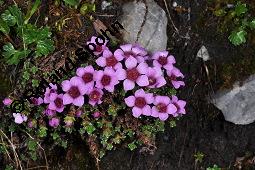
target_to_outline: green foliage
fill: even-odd
[[[195,161],[196,162],[202,163],[202,162],[204,158],[204,154],[201,152],[197,152],[195,155],[194,153]]]
[[[221,168],[220,168],[216,165],[212,166],[214,167],[209,167],[205,170],[221,170]]]
[[[226,26],[232,29],[232,30],[228,38],[231,43],[236,46],[246,43],[247,40],[248,32],[255,29],[255,19],[250,17],[249,12],[248,14],[249,10],[247,4],[238,1],[233,9],[230,9],[226,7],[215,9],[214,13],[215,15],[223,18],[221,29],[225,30],[227,28],[223,28]]]
[[[39,6],[41,0],[36,0],[31,10],[28,11],[25,18],[20,9],[15,5],[9,7],[5,12],[1,14],[0,21],[0,31],[4,33],[8,38],[12,42],[9,42],[3,46],[3,55],[5,60],[7,64],[12,65],[12,64],[16,65],[23,59],[27,57],[31,50],[35,50],[36,56],[42,56],[47,55],[54,50],[54,43],[51,39],[51,33],[49,27],[41,28],[37,28],[37,26],[27,23],[31,17],[35,12]],[[21,48],[17,48],[13,43],[9,35],[11,29],[14,29],[18,36],[22,42]]]
[[[236,46],[242,44],[246,42],[246,39],[247,33],[244,29],[240,28],[240,29],[236,31],[232,31],[229,37],[230,42],[234,45]]]
[[[128,148],[132,151],[137,148],[137,144],[136,146],[135,142],[130,143],[128,144]]]
[[[95,4],[88,3],[84,3],[81,7],[80,9],[80,13],[83,15],[84,15],[91,12],[95,12],[96,8]]]
[[[62,0],[67,4],[72,6],[76,6],[79,5],[80,1],[79,3],[79,0]]]

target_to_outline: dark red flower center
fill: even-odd
[[[141,97],[137,97],[135,101],[135,106],[139,108],[143,108],[146,104],[146,102],[145,98]]]
[[[109,57],[107,57],[106,60],[106,66],[112,67],[116,65],[118,62],[118,60],[113,56]]]
[[[54,102],[57,108],[61,108],[63,105],[63,100],[60,98],[56,98]]]
[[[93,90],[90,94],[89,96],[90,100],[97,101],[100,99],[101,95],[99,91],[95,90]]]
[[[101,80],[102,85],[105,86],[109,85],[111,81],[111,77],[108,75],[103,75],[102,79]]]
[[[140,74],[136,68],[132,68],[132,69],[127,70],[127,79],[128,79],[132,81],[136,81],[140,75]]]
[[[177,79],[178,78],[174,75],[172,75],[168,78],[172,81],[176,81]]]
[[[80,96],[80,92],[77,86],[73,86],[69,89],[68,93],[72,98],[76,98]]]
[[[57,91],[54,89],[50,89],[50,93],[55,93]]]
[[[160,56],[158,59],[159,64],[161,64],[163,66],[167,64],[167,57]]]
[[[157,81],[155,80],[157,79],[151,76],[149,77],[148,78],[150,87],[151,86],[153,85],[156,84]]]
[[[124,54],[125,58],[129,58],[129,57],[134,55],[135,54],[131,51],[125,51]]]
[[[96,45],[96,52],[101,52],[102,50],[102,46],[98,45]]]
[[[33,97],[31,99],[33,104],[36,105],[38,104],[38,99],[37,99]]]
[[[89,83],[89,82],[93,81],[93,74],[91,73],[85,73],[82,77],[82,78],[85,83]]]
[[[159,103],[156,107],[157,107],[158,111],[162,113],[166,113],[167,111],[167,105],[163,103]]]

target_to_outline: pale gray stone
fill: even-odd
[[[239,82],[235,83],[233,89],[225,91],[221,91],[216,94],[211,101],[214,105],[222,111],[226,120],[235,124],[237,124],[244,125],[249,124],[255,121],[255,75],[253,75],[245,81],[243,83],[239,83]]]
[[[134,1],[123,5],[123,15],[121,19],[121,23],[126,31],[123,32],[123,40],[127,43],[138,43],[140,44],[149,51],[152,52],[160,50],[165,50],[167,45],[167,18],[165,12],[161,7],[157,5],[157,3],[152,0],[146,0],[147,8],[147,13],[146,10],[146,6],[143,2],[139,1]],[[140,36],[138,34],[141,28]],[[138,37],[138,41],[136,41],[137,39]]]
[[[198,58],[202,58],[204,60],[202,61],[206,61],[210,60],[209,52],[208,51],[204,45],[203,45],[198,52],[197,55]]]

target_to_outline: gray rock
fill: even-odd
[[[206,61],[210,60],[210,57],[208,51],[204,45],[203,45],[198,52],[197,55],[198,58],[202,58],[204,60],[202,61]]]
[[[123,7],[123,15],[120,21],[126,31],[123,32],[123,40],[127,43],[139,43],[149,51],[151,52],[159,50],[165,50],[167,43],[167,18],[165,12],[161,7],[157,5],[157,3],[152,0],[146,0],[147,8],[147,13],[146,10],[146,6],[143,2],[139,1],[135,1],[127,3]],[[138,41],[136,41],[137,39],[138,37]]]
[[[232,90],[223,91],[219,92],[215,95],[211,101],[214,105],[222,111],[226,120],[233,123],[243,125],[249,124],[255,121],[255,75],[253,75],[245,81],[240,85],[241,83],[238,82],[234,84],[234,86]]]

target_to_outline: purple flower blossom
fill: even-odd
[[[103,52],[103,56],[99,57],[96,61],[97,64],[102,67],[111,67],[115,69],[116,70],[122,68],[122,64],[119,62],[123,60],[123,56],[121,55],[116,55],[116,51],[113,55],[112,52],[110,50],[106,50]]]
[[[101,104],[102,102],[101,97],[102,99],[103,93],[103,91],[102,90],[97,88],[92,88],[94,89],[90,89],[89,93],[88,91],[89,100],[89,104],[92,104],[90,105],[95,106],[97,104]]]
[[[172,55],[168,56],[168,52],[166,51],[161,51],[154,53],[152,57],[153,60],[154,58],[153,65],[157,67],[162,67],[169,71],[172,70],[174,62],[175,63],[176,63],[175,59]]]
[[[146,76],[147,74],[149,82],[149,83],[148,87],[151,88],[159,88],[165,85],[166,83],[166,81],[162,73],[162,72],[161,68],[157,67],[152,67],[154,68],[149,67],[147,70]]]
[[[63,112],[64,108],[63,101],[63,94],[59,94],[53,93],[50,97],[50,103],[48,107],[50,110],[56,110],[58,112]]]
[[[104,44],[102,45],[97,45],[96,40],[97,37],[93,36],[92,36],[91,40],[87,42],[87,45],[90,43],[94,44],[96,48],[95,50],[94,47],[91,45],[89,45],[89,48],[94,51],[93,53],[97,56],[98,56],[105,50],[109,48],[107,47],[106,46],[106,45],[108,41],[109,40],[105,40]],[[99,39],[99,43],[103,43],[103,40],[99,38],[97,39]]]
[[[120,48],[122,49],[117,49],[114,54],[119,57],[124,57],[122,58],[128,59],[129,57],[133,57],[137,59],[138,63],[144,62],[145,61],[145,57],[147,54],[146,50],[140,46],[139,45],[125,44],[126,45],[121,45]]]
[[[93,115],[94,118],[99,118],[101,115],[101,113],[99,112],[94,112]]]
[[[174,67],[173,68],[171,71],[167,71],[167,75],[168,75],[171,82],[175,89],[177,89],[181,87],[181,86],[185,86],[185,83],[182,81],[177,80],[177,78],[184,78],[184,75],[182,74],[178,68]]]
[[[145,93],[143,89],[140,89],[136,91],[134,96],[130,96],[125,99],[125,103],[130,107],[134,107],[132,109],[133,116],[137,118],[141,115],[151,116],[151,107],[148,105],[152,103],[154,99],[153,94],[149,93]]]
[[[56,110],[52,110],[48,108],[45,110],[44,109],[44,114],[51,117],[54,116],[55,116],[56,112]]]
[[[13,113],[13,117],[15,118],[14,122],[18,124],[20,124],[27,121],[27,116],[24,115],[19,113]]]
[[[126,70],[122,69],[119,69],[116,71],[118,79],[120,80],[124,80],[123,84],[125,92],[126,91],[131,90],[135,87],[135,83],[142,87],[147,86],[149,85],[149,81],[147,75],[143,75],[146,74],[148,67],[148,65],[144,62],[140,63],[137,67],[138,62],[137,61],[134,57],[129,57],[125,62],[125,64],[127,68]]]
[[[171,115],[175,115],[177,111],[177,109],[175,105],[171,103],[171,101],[169,97],[167,96],[156,96],[153,103],[155,106],[152,107],[152,114],[151,116],[155,117],[159,117],[160,120],[164,121],[169,117],[169,113]]]
[[[70,79],[70,81],[68,80],[63,81],[62,84],[62,90],[66,92],[63,96],[63,104],[65,105],[73,103],[76,106],[82,106],[84,103],[84,96],[83,96],[87,91],[88,90],[84,85],[83,80],[79,77],[75,76]]]
[[[8,98],[6,98],[3,100],[3,104],[7,106],[11,105],[12,101],[13,103],[12,99]]]
[[[98,71],[97,70],[96,77],[96,87],[100,89],[104,89],[103,88],[110,92],[113,92],[114,90],[114,86],[118,84],[119,83],[118,79],[116,75],[116,73],[112,68],[106,67],[103,72],[102,70]]]
[[[172,96],[172,101],[171,99],[172,104],[174,104],[177,109],[176,114],[172,115],[175,117],[179,115],[177,114],[186,114],[185,105],[186,107],[186,101],[182,100],[178,100],[177,96]]]
[[[31,97],[31,100],[33,104],[37,106],[41,105],[44,101],[41,97],[37,98],[33,97]]]
[[[77,117],[80,117],[83,113],[84,112],[80,109],[78,109],[75,113],[76,118]]]
[[[86,90],[87,89],[89,89],[94,87],[95,76],[95,72],[94,68],[90,65],[88,66],[84,67],[86,68],[82,67],[78,68],[76,71],[76,75],[82,78],[83,82],[84,82]]]
[[[57,91],[57,86],[51,83],[49,84],[51,88],[47,87],[44,95],[44,103],[50,103],[50,96],[52,93],[56,93]]]
[[[53,117],[55,118],[50,119],[49,121],[49,125],[54,128],[58,127],[60,122],[59,118]]]
[[[28,127],[31,128],[37,127],[36,126],[37,122],[35,121],[37,120],[30,120],[28,123]]]

